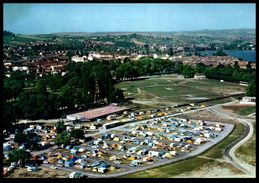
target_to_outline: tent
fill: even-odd
[[[118,148],[118,144],[112,144],[111,148],[112,146],[112,149],[117,149]]]
[[[130,161],[131,161],[138,159],[134,156],[131,156],[127,159]]]
[[[174,156],[177,154],[177,151],[170,151],[169,153]]]
[[[85,152],[86,151],[86,147],[81,147],[77,150],[80,152]]]
[[[71,174],[70,172],[69,178],[81,178],[85,176],[81,173],[79,172],[78,172],[72,172]]]
[[[99,167],[98,170],[99,171],[97,172],[104,173],[108,170],[107,169],[106,167]]]
[[[113,155],[113,156],[110,157],[109,160],[112,161],[117,159],[117,157]]]
[[[71,167],[74,166],[74,162],[70,159],[70,160],[65,161],[65,165],[63,166],[67,167]]]
[[[170,158],[174,157],[169,153],[167,153],[163,155],[163,157]]]
[[[3,150],[5,151],[9,151],[13,149],[12,148],[11,145],[8,145],[4,146]]]
[[[121,140],[117,137],[116,137],[112,140],[118,142]]]
[[[137,166],[141,164],[141,161],[139,160],[132,160],[130,164],[134,166]]]
[[[71,154],[76,154],[80,148],[81,147],[75,146],[70,150]]]

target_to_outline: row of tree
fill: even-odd
[[[95,105],[115,102],[118,103],[123,102],[124,98],[123,93],[121,90],[114,87],[115,81],[114,81],[110,72],[110,67],[109,63],[101,62],[91,62],[87,63],[71,63],[67,69],[67,74],[63,76],[59,75],[48,75],[42,78],[32,78],[25,73],[18,71],[12,73],[10,77],[4,77],[4,86],[3,90],[4,98],[4,119],[5,127],[9,127],[11,123],[15,122],[19,119],[43,119],[58,118],[66,114],[81,110],[85,110],[91,107],[97,106]]]
[[[234,82],[245,81],[250,83],[255,80],[256,70],[252,69],[249,62],[246,69],[241,69],[236,61],[235,66],[227,65],[229,66],[219,65],[217,67],[207,66],[201,63],[197,63],[196,67],[185,64],[179,61],[174,61],[149,58],[143,58],[136,61],[125,59],[124,63],[113,61],[96,61],[84,63],[69,63],[67,70],[67,74],[63,76],[59,75],[48,75],[42,78],[35,78],[35,76],[17,71],[12,73],[9,78],[4,76],[4,83],[3,87],[4,99],[4,122],[8,126],[19,119],[40,119],[59,118],[66,114],[87,109],[91,107],[95,107],[97,103],[109,103],[114,102],[118,103],[123,102],[124,98],[122,91],[114,86],[115,82],[119,82],[128,79],[133,79],[142,76],[167,73],[178,73],[187,78],[193,77],[197,73],[205,74],[207,78]],[[253,84],[248,95],[253,95],[255,90]]]
[[[84,131],[81,129],[73,129],[70,133],[66,131],[66,126],[65,126],[63,121],[60,121],[56,123],[56,127],[57,137],[55,139],[55,144],[59,146],[63,145],[66,146],[70,144],[72,138],[79,140],[77,139],[84,139]]]

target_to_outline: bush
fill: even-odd
[[[84,131],[81,129],[75,129],[71,131],[70,136],[76,138],[76,139],[80,139],[84,138]]]

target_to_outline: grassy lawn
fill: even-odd
[[[209,99],[214,99],[212,98],[224,96],[223,94],[242,91],[245,88],[236,84],[228,83],[222,83],[216,80],[209,80],[211,79],[204,80],[182,79],[175,79],[170,76],[161,76],[161,77],[135,81],[126,81],[115,85],[119,88],[124,88],[125,94],[130,93],[140,95],[138,92],[138,87],[142,91],[146,91],[146,94],[150,93],[164,99],[164,100],[172,102],[181,103],[191,102],[191,103],[200,101],[199,99],[193,100],[187,100],[188,96],[184,95],[188,95],[191,97],[205,97]]]
[[[238,148],[236,152],[237,159],[238,158],[239,158],[244,161],[250,164],[255,166],[256,164],[256,124],[254,124],[254,132],[252,138],[247,141],[248,142]]]
[[[39,37],[26,35],[20,35],[17,37],[28,39],[38,40],[41,41],[45,40],[49,40],[50,38]]]
[[[246,107],[242,108],[238,111],[237,111],[239,115],[246,116],[252,113],[256,112],[256,107],[254,106],[250,106],[252,107]]]
[[[143,90],[154,94],[157,96],[174,101],[178,102],[187,101],[191,102],[195,102],[197,100],[186,100],[186,98],[189,98],[185,95],[189,95],[192,97],[201,97],[212,98],[220,96],[220,95],[210,92],[195,88],[193,88],[186,86],[176,86],[176,87],[168,85],[162,85],[164,86],[156,87],[148,87],[140,88]]]
[[[197,170],[202,167],[214,162],[214,160],[200,158],[198,157],[194,157],[192,158],[167,165],[152,169],[139,172],[132,174],[121,176],[121,178],[169,178],[189,171],[196,170]],[[244,126],[241,124],[236,124],[235,128],[234,129],[230,135],[222,141],[201,155],[201,156],[205,156],[211,158],[222,158],[223,156],[224,149],[232,142],[236,140],[239,136],[243,134]]]

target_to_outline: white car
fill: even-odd
[[[43,163],[44,164],[48,164],[48,160],[44,160]]]
[[[114,164],[121,164],[121,161],[116,160],[112,162],[116,163]]]
[[[50,168],[55,170],[59,168],[58,167],[53,165],[51,165]]]
[[[33,167],[29,166],[27,169],[27,171],[31,171],[29,172],[33,171],[37,171],[37,167]]]

